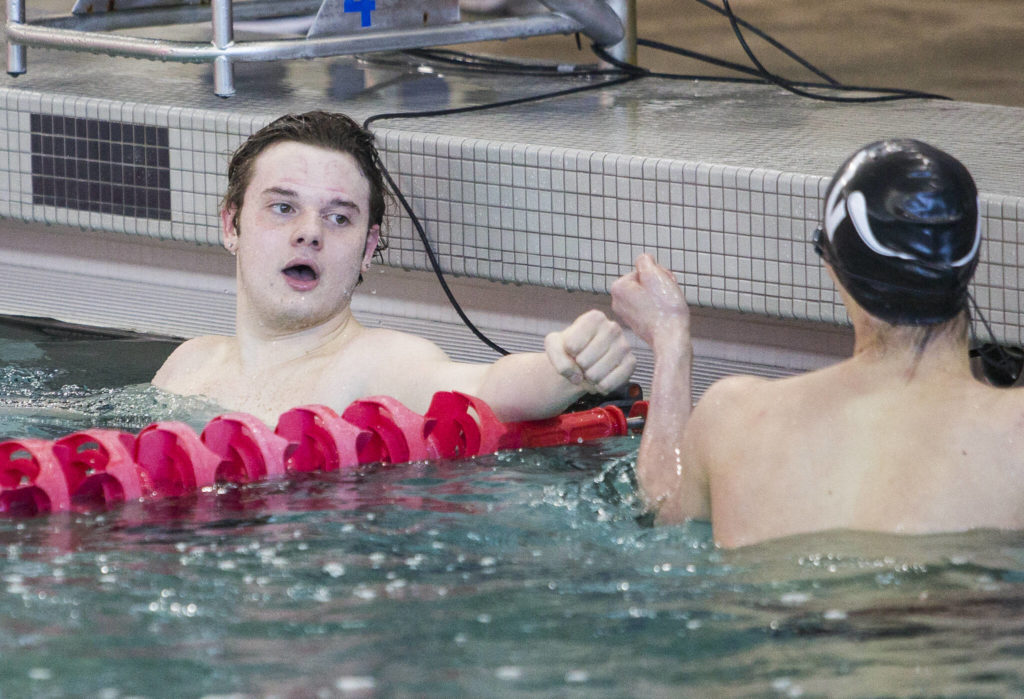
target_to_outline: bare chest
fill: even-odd
[[[278,364],[270,364],[254,368],[247,368],[239,361],[226,358],[206,364],[195,393],[202,393],[229,410],[251,413],[273,426],[280,414],[298,405],[321,404],[340,411],[365,392],[363,373],[358,371],[340,372],[333,370],[335,363],[326,358],[305,358]]]

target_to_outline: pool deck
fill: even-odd
[[[1024,109],[931,99],[857,105],[814,101],[769,86],[647,78],[546,101],[458,115],[380,120],[373,125],[386,163],[424,223],[458,297],[481,328],[514,349],[536,349],[542,336],[591,305],[607,309],[607,288],[645,250],[674,269],[696,311],[698,366],[710,379],[737,370],[784,373],[817,366],[850,349],[842,307],[808,242],[830,174],[853,150],[884,137],[915,137],[945,149],[968,164],[979,185],[987,239],[974,290],[1000,341],[1020,346],[1024,215]],[[220,249],[217,210],[228,155],[248,134],[281,113],[318,109],[342,110],[359,120],[378,114],[461,107],[596,83],[596,79],[480,73],[394,54],[236,65],[236,96],[215,97],[210,66],[157,62],[30,48],[25,75],[0,78],[0,146],[6,164],[0,176],[0,214],[9,220],[0,243],[0,313],[20,313],[183,336],[232,330],[232,260]],[[353,308],[367,322],[422,332],[459,359],[488,359],[491,353],[462,328],[442,297],[408,217],[394,216],[386,262],[358,293]],[[87,151],[90,140],[117,146],[139,187],[109,180],[110,151]],[[87,131],[99,122],[147,127],[115,136]],[[639,375],[649,376],[650,356],[643,354]]]

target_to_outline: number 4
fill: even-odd
[[[344,5],[344,13],[357,12],[361,14],[361,27],[367,27],[371,26],[371,14],[376,8],[376,4],[375,0],[345,0]]]

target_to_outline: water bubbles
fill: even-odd
[[[808,594],[799,592],[788,592],[780,596],[780,603],[787,606],[799,606],[804,604],[809,601],[811,597]]]
[[[328,562],[322,568],[323,572],[333,578],[337,578],[343,576],[345,573],[345,566],[338,562]]]
[[[335,682],[335,688],[343,693],[367,692],[375,690],[377,685],[375,678],[371,676],[341,676]]]
[[[408,583],[405,579],[397,578],[390,581],[385,585],[385,591],[387,595],[393,597],[406,588]]]
[[[190,618],[196,616],[199,607],[194,603],[190,603],[184,604],[175,602],[168,606],[170,613],[177,616]]]
[[[569,670],[565,675],[565,682],[572,684],[577,684],[589,682],[590,677],[588,671],[577,669]]]
[[[368,586],[361,584],[353,589],[352,593],[354,597],[367,601],[373,600],[377,598],[377,592]]]
[[[158,599],[150,602],[147,606],[148,612],[179,618],[191,618],[196,617],[199,611],[199,607],[196,603],[190,602],[186,603],[177,601],[169,602],[165,599]]]
[[[773,690],[778,693],[788,697],[799,697],[803,695],[803,689],[798,685],[794,683],[792,679],[785,677],[781,677],[773,680],[771,685]]]
[[[7,593],[14,595],[24,595],[28,593],[28,589],[24,584],[24,577],[17,574],[4,576],[3,580],[7,583]]]
[[[503,666],[495,669],[495,675],[498,679],[506,681],[516,681],[521,679],[523,675],[523,671],[521,667],[515,666]]]

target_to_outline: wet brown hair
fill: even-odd
[[[375,146],[373,134],[359,126],[354,120],[343,114],[316,110],[300,114],[286,114],[255,132],[233,153],[228,168],[228,186],[222,202],[223,211],[233,210],[233,224],[239,233],[239,216],[258,156],[270,146],[280,142],[294,142],[349,154],[357,161],[361,172],[369,184],[369,226],[380,225],[383,232],[387,202],[391,195],[386,185],[379,163],[379,155]],[[382,234],[375,252],[378,256],[388,245]]]

